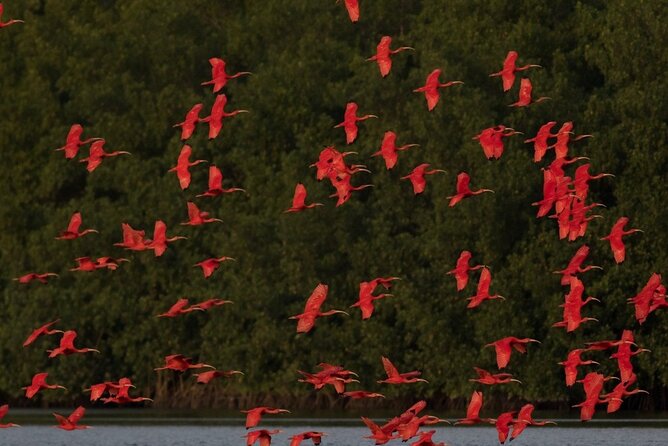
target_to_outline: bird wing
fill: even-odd
[[[77,424],[83,417],[85,413],[85,409],[83,406],[79,406],[72,412],[68,418],[69,422],[73,424]]]
[[[69,419],[59,414],[55,413],[53,413],[53,414],[60,426],[65,427],[65,426],[69,426],[72,424],[69,420]]]
[[[519,102],[531,103],[532,85],[530,79],[526,78],[522,78],[520,86],[519,97]]]
[[[457,179],[457,183],[456,187],[458,195],[459,194],[465,194],[469,192],[470,192],[469,186],[470,182],[470,178],[468,174],[464,172],[462,172],[458,174]]]
[[[81,213],[77,212],[71,216],[71,217],[70,221],[68,225],[67,231],[70,232],[74,233],[78,233],[79,227],[81,226],[82,220]]]
[[[9,410],[9,406],[6,404],[0,407],[0,419],[4,418],[7,414]],[[1,10],[0,13],[1,15]],[[0,6],[1,8],[1,4]]]
[[[484,295],[489,295],[489,290],[491,282],[491,275],[489,269],[483,266],[477,288],[477,295],[481,296]]]
[[[512,353],[510,345],[506,343],[497,342],[495,345],[495,349],[496,355],[497,365],[499,369],[504,368],[508,364],[511,357],[511,353]]]
[[[217,190],[222,188],[223,175],[221,171],[218,167],[214,166],[210,166],[209,171],[209,175],[208,186],[209,190]]]
[[[187,144],[182,147],[182,148],[178,157],[177,162],[177,166],[187,166],[189,162],[189,156],[190,158],[192,152],[192,148],[188,145]]]
[[[319,283],[313,291],[306,303],[304,311],[305,314],[317,314],[321,306],[327,297],[328,289],[328,285],[323,284]]]
[[[360,14],[358,0],[345,0],[345,5],[349,15],[351,21],[356,23],[359,19]]]
[[[504,92],[510,90],[514,84],[515,78],[516,77],[514,71],[511,70],[509,71],[504,70],[502,74],[503,90]]]
[[[256,408],[248,411],[247,413],[245,426],[247,429],[258,425],[261,419],[262,415],[262,408]]]
[[[373,421],[368,418],[364,417],[360,417],[364,423],[370,430],[372,434],[374,434],[382,432],[379,426],[373,422]]]
[[[292,208],[300,208],[304,206],[307,193],[306,189],[304,185],[300,183],[298,183],[295,188],[294,194],[292,202]]]
[[[389,378],[397,377],[400,376],[400,375],[397,369],[391,362],[388,358],[383,356],[384,357],[381,357],[383,365],[383,366],[388,377]]]
[[[479,417],[479,412],[482,406],[483,402],[483,396],[482,392],[474,391],[467,409],[467,413],[466,417],[469,419],[474,419]]]
[[[161,220],[157,220],[154,225],[153,240],[154,244],[156,242],[164,241],[166,238],[166,224]]]
[[[377,58],[377,62],[380,72],[382,76],[383,77],[387,76],[391,70],[392,65],[392,61],[390,57],[386,57],[379,57]]]
[[[189,304],[189,300],[185,298],[180,298],[168,311],[168,313],[173,313],[178,312],[183,309]]]
[[[77,336],[77,335],[76,331],[72,330],[68,330],[63,334],[61,339],[60,342],[60,348],[65,348],[74,349],[74,340]]]
[[[189,221],[192,222],[196,221],[200,219],[200,213],[199,209],[195,203],[191,202],[187,202],[188,213]]]
[[[440,96],[438,89],[434,88],[427,88],[424,93],[427,101],[428,107],[430,111],[434,109],[438,102],[439,102]]]

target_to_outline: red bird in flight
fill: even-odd
[[[508,106],[515,107],[522,107],[527,106],[541,102],[552,98],[548,97],[541,97],[537,99],[533,100],[532,97],[532,85],[530,79],[526,78],[522,78],[520,85],[519,96],[518,101]]]
[[[10,19],[10,20],[6,22],[2,22],[2,16],[4,12],[4,7],[2,3],[0,1],[0,28],[2,28],[13,25],[19,23],[24,23],[24,21],[23,20],[15,19]]]
[[[309,431],[305,432],[290,437],[291,441],[289,446],[300,446],[304,440],[312,440],[314,446],[321,445],[322,437],[327,435],[326,433],[313,431]]]
[[[202,86],[213,85],[213,93],[216,93],[226,86],[226,84],[229,79],[234,79],[244,75],[250,75],[250,72],[239,72],[230,76],[226,72],[226,63],[223,59],[217,58],[210,58],[209,62],[211,66],[211,72],[212,80],[201,83]]]
[[[155,317],[166,318],[173,318],[181,315],[190,313],[194,311],[206,311],[196,305],[189,306],[189,299],[181,298],[175,303],[164,313],[159,314]]]
[[[503,84],[503,91],[505,92],[511,89],[515,80],[515,73],[521,71],[527,70],[531,68],[543,68],[539,65],[531,64],[519,67],[516,66],[516,61],[518,57],[518,53],[515,51],[509,51],[504,61],[503,67],[501,71],[488,75],[491,77],[501,76]]]
[[[234,370],[224,371],[214,370],[210,370],[212,371],[207,371],[195,374],[194,375],[197,379],[197,383],[202,384],[206,384],[210,383],[213,379],[221,377],[229,378],[236,374],[244,375],[244,373],[240,371]]]
[[[457,284],[457,291],[463,290],[466,286],[468,282],[468,272],[480,269],[485,267],[485,265],[481,265],[469,266],[469,262],[472,256],[470,252],[464,249],[460,254],[456,263],[456,267],[452,270],[446,273],[447,274],[455,276]]]
[[[383,356],[381,358],[385,371],[387,375],[387,379],[377,381],[378,383],[393,384],[405,384],[410,383],[423,382],[428,383],[426,379],[416,378],[421,375],[421,371],[414,371],[402,373],[399,373],[398,369],[396,368],[388,358]]]
[[[306,205],[305,202],[307,196],[307,192],[305,187],[302,183],[298,183],[295,188],[292,204],[291,208],[284,211],[284,213],[291,213],[300,212],[312,208],[319,206],[323,206],[323,203],[313,203]]]
[[[483,392],[474,391],[471,397],[467,410],[466,417],[463,419],[458,420],[455,424],[471,425],[476,424],[489,422],[489,419],[484,419],[480,418],[479,413],[482,407],[483,403]]]
[[[55,273],[48,272],[46,273],[28,273],[12,280],[17,281],[22,284],[28,284],[33,281],[36,280],[43,284],[48,284],[48,277],[60,277]]]
[[[208,190],[201,194],[197,195],[197,197],[213,197],[221,195],[228,193],[239,192],[247,192],[243,189],[239,188],[230,188],[226,189],[222,187],[223,177],[221,170],[217,167],[212,164],[209,168]]]
[[[70,159],[75,158],[78,153],[79,149],[82,145],[87,144],[91,142],[100,140],[103,138],[90,138],[85,140],[81,140],[80,138],[83,132],[83,127],[78,124],[73,124],[70,129],[67,136],[65,145],[55,150],[58,151],[64,151],[65,157],[66,159]],[[0,15],[1,17],[1,10]]]
[[[60,333],[65,333],[61,330],[51,330],[50,328],[54,325],[60,321],[59,319],[48,323],[34,330],[23,343],[23,348],[35,342],[35,340],[44,335],[52,335]]]
[[[227,102],[227,98],[225,94],[222,94],[217,96],[211,110],[210,116],[199,119],[200,122],[209,122],[209,134],[208,136],[210,140],[216,138],[222,129],[223,125],[223,119],[227,117],[231,117],[241,113],[248,113],[248,110],[236,110],[228,112],[224,110]]]
[[[194,265],[196,267],[201,267],[205,278],[207,278],[211,276],[215,270],[219,268],[220,264],[228,260],[236,261],[235,259],[227,256],[223,256],[218,258],[210,258],[202,261]]]
[[[370,114],[358,117],[357,115],[358,105],[354,102],[347,103],[344,115],[344,121],[333,127],[338,128],[343,127],[345,131],[347,144],[351,144],[357,138],[358,130],[357,122],[366,120],[370,118],[378,118],[378,116]]]
[[[133,229],[130,225],[126,223],[122,223],[123,238],[123,242],[115,243],[114,246],[120,247],[131,250],[136,251],[141,251],[149,249],[150,240],[145,239],[145,231],[141,230],[137,230]]]
[[[0,406],[0,420],[2,420],[7,414],[9,410],[9,406],[6,404],[2,406]],[[3,424],[5,423],[0,423],[0,428],[5,428],[20,427],[20,425],[13,423],[9,423]]]
[[[450,199],[449,206],[452,207],[458,203],[465,198],[481,194],[485,192],[490,192],[494,193],[494,191],[489,189],[481,189],[474,191],[471,190],[469,186],[470,182],[470,176],[465,172],[460,172],[457,177],[457,186],[456,184],[457,193],[456,195],[447,197],[446,198]]]
[[[48,377],[48,373],[39,373],[34,375],[30,386],[24,387],[22,389],[26,390],[25,394],[26,398],[30,399],[41,390],[46,389],[59,389],[68,390],[64,387],[59,385],[50,385],[46,383],[46,378]]]
[[[442,71],[441,69],[434,69],[428,76],[426,80],[425,85],[412,91],[415,92],[424,92],[429,111],[433,110],[439,101],[440,97],[439,88],[444,88],[463,83],[462,81],[451,81],[446,83],[442,83],[438,80]]]
[[[521,383],[521,381],[513,378],[511,374],[505,373],[493,374],[483,369],[477,367],[473,367],[479,377],[476,379],[468,379],[472,382],[477,382],[481,384],[488,385],[495,385],[504,384],[508,383],[513,382]]]
[[[359,4],[359,0],[344,0],[344,4],[348,13],[351,22],[356,23],[359,19],[360,15]],[[337,0],[337,4],[338,2],[341,0]]]
[[[82,231],[78,231],[82,223],[82,218],[80,212],[75,212],[71,217],[68,226],[66,230],[61,232],[58,237],[55,238],[58,240],[72,240],[83,236],[90,233],[98,233],[98,231],[94,229],[86,229]]]
[[[92,143],[90,147],[89,157],[83,158],[79,162],[87,162],[87,172],[93,172],[101,163],[104,158],[113,157],[121,155],[131,155],[130,152],[125,151],[121,151],[105,152],[103,147],[106,142],[104,139],[99,139]]]
[[[167,237],[166,232],[167,228],[165,223],[161,220],[157,220],[154,226],[153,239],[147,246],[151,249],[153,249],[155,257],[162,256],[166,250],[167,244],[178,240],[182,240],[187,239],[187,237],[181,236]]]
[[[328,316],[339,313],[348,315],[347,312],[340,310],[330,310],[326,312],[321,312],[320,309],[327,297],[328,289],[327,285],[320,283],[315,288],[307,300],[303,313],[290,317],[289,319],[298,319],[297,329],[297,333],[308,333],[313,327],[317,318],[320,317]]]
[[[77,335],[76,331],[72,330],[67,330],[69,331],[64,332],[60,341],[60,344],[58,348],[51,350],[46,350],[49,354],[49,358],[53,358],[61,355],[65,355],[65,356],[77,353],[87,353],[91,352],[100,353],[99,350],[90,348],[76,348],[74,345],[74,340],[76,339]]]
[[[562,274],[561,285],[569,285],[570,281],[570,277],[586,272],[593,269],[603,270],[600,266],[590,265],[591,266],[582,267],[582,265],[588,256],[590,249],[587,245],[582,245],[576,252],[569,262],[568,266],[564,269],[559,271],[555,271],[554,274]]]
[[[502,125],[497,125],[497,126],[485,129],[478,135],[473,138],[475,140],[479,140],[480,144],[487,159],[499,159],[502,155],[504,151],[504,145],[503,138],[523,133]]]
[[[390,49],[392,38],[389,36],[383,36],[380,42],[377,46],[375,55],[365,60],[368,61],[376,61],[382,77],[386,77],[391,70],[392,64],[391,56],[405,50],[415,50],[411,47],[400,47],[394,50]]]
[[[82,406],[78,406],[67,418],[57,413],[53,413],[54,417],[55,417],[59,424],[57,428],[68,431],[78,430],[82,430],[90,428],[90,426],[77,424],[83,417],[85,413],[85,408]]]
[[[503,296],[497,294],[493,295],[489,295],[489,290],[492,278],[489,269],[483,266],[481,273],[478,284],[477,291],[476,295],[467,299],[470,301],[466,308],[474,308],[480,305],[485,300],[499,299],[506,300]]]
[[[189,159],[192,153],[192,148],[188,145],[184,145],[181,150],[177,160],[177,165],[171,168],[168,172],[176,172],[181,189],[184,190],[189,187],[191,180],[191,175],[189,171],[189,168],[198,164],[208,162],[205,160],[196,160],[190,163]]]
[[[271,444],[272,436],[282,432],[281,430],[274,430],[270,431],[268,430],[263,429],[259,430],[253,431],[247,433],[244,437],[246,438],[246,446],[252,446],[255,442],[259,441],[260,446],[270,446]]]
[[[506,337],[484,346],[487,347],[494,346],[496,354],[497,365],[499,369],[505,368],[508,364],[510,360],[513,348],[521,353],[526,353],[526,345],[531,342],[540,343],[540,341],[529,338]]]
[[[246,419],[245,428],[247,429],[255,427],[260,423],[261,419],[264,414],[273,414],[290,413],[288,409],[273,408],[265,406],[261,406],[246,410],[239,411],[246,414]]]
[[[609,235],[605,237],[601,238],[601,240],[608,240],[614,256],[614,258],[617,264],[622,263],[625,259],[625,246],[622,237],[636,232],[643,232],[642,230],[636,229],[624,230],[624,226],[628,223],[629,219],[628,217],[620,217],[614,225]]]
[[[511,441],[515,439],[525,430],[527,426],[531,425],[536,426],[543,426],[549,424],[556,425],[556,423],[552,421],[536,421],[532,418],[532,414],[535,407],[531,404],[525,404],[520,410],[515,421],[512,426],[512,432],[510,440]]]
[[[417,166],[412,170],[410,174],[401,178],[402,181],[406,179],[410,180],[413,187],[414,194],[416,195],[421,193],[425,191],[426,185],[426,181],[425,176],[434,174],[439,173],[445,173],[445,171],[440,169],[427,170],[431,165],[427,163],[424,163]]]
[[[196,127],[196,124],[201,121],[199,114],[203,107],[203,103],[198,103],[193,106],[187,113],[183,122],[174,125],[173,127],[182,127],[181,136],[181,140],[184,141],[190,138],[194,132]]]
[[[567,386],[570,387],[576,382],[578,373],[578,367],[584,365],[589,365],[594,364],[599,365],[599,363],[595,361],[591,360],[581,360],[581,354],[589,350],[587,349],[574,349],[568,353],[566,360],[558,363],[564,367],[565,375],[565,381]]]
[[[201,225],[209,223],[218,222],[223,222],[223,220],[217,218],[213,218],[209,217],[209,212],[201,211],[194,202],[187,202],[188,214],[189,220],[180,224],[194,226]]]
[[[391,169],[396,165],[398,158],[398,152],[406,150],[412,147],[418,147],[420,144],[409,144],[398,147],[396,145],[396,133],[388,130],[384,135],[380,150],[372,154],[372,157],[379,156],[383,156],[387,170]]]
[[[534,162],[540,162],[546,153],[549,148],[548,143],[548,139],[558,136],[555,134],[551,134],[552,128],[556,125],[556,121],[551,121],[541,126],[534,138],[527,139],[523,142],[527,143],[534,142]]]
[[[155,368],[154,371],[167,370],[172,370],[176,371],[183,372],[190,369],[194,369],[209,368],[216,369],[212,366],[204,363],[199,363],[193,364],[190,359],[181,354],[176,354],[174,355],[170,355],[165,357],[165,364],[163,367]]]

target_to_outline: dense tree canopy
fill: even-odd
[[[80,388],[91,383],[128,376],[160,405],[232,405],[272,398],[326,405],[333,403],[297,381],[297,370],[312,370],[318,362],[340,363],[360,374],[363,389],[380,389],[381,355],[389,356],[401,369],[421,369],[430,383],[381,390],[392,398],[423,396],[443,406],[471,395],[473,366],[494,368],[494,353],[483,345],[509,335],[535,337],[543,342],[511,362],[509,370],[524,383],[489,392],[496,397],[568,404],[581,398],[580,389],[566,390],[558,361],[586,341],[617,338],[625,327],[634,330],[638,344],[653,351],[633,358],[641,387],[652,392],[644,407],[668,406],[668,311],[657,311],[640,327],[627,300],[637,293],[652,273],[668,273],[668,189],[665,182],[668,159],[667,13],[665,1],[363,0],[360,22],[351,24],[342,5],[328,0],[269,0],[263,1],[29,0],[5,2],[5,13],[27,23],[0,30],[0,145],[4,161],[0,167],[0,290],[4,317],[0,330],[0,400],[17,400],[33,374],[44,370],[71,391],[41,395],[43,403],[68,402],[85,397]],[[572,154],[590,157],[594,172],[612,172],[617,176],[592,183],[591,200],[606,204],[584,238],[574,242],[560,241],[554,219],[536,219],[531,203],[541,199],[542,172],[521,136],[508,139],[502,159],[488,162],[474,136],[485,128],[502,123],[530,135],[548,121],[574,121],[576,132],[595,135],[572,146]],[[196,102],[210,108],[215,96],[199,83],[210,79],[209,57],[223,57],[230,72],[251,71],[253,75],[230,81],[224,90],[232,107],[251,111],[227,120],[219,137],[209,142],[203,125],[189,141],[196,159],[207,159],[221,168],[226,182],[249,192],[195,201],[225,223],[200,227],[177,226],[186,219],[186,202],[206,189],[207,167],[195,166],[191,188],[181,191],[171,168],[183,144],[173,127]],[[350,316],[322,319],[308,335],[296,335],[290,316],[301,312],[306,298],[319,282],[329,284],[331,308],[346,308],[356,300],[359,282],[383,275],[403,278],[369,321],[361,321],[357,309]],[[585,311],[600,320],[571,333],[550,326],[559,319],[565,290],[552,272],[563,268],[582,242],[592,247],[590,262],[605,267],[582,276],[588,293],[602,300]],[[354,179],[374,184],[337,208],[329,184],[317,182],[310,165],[328,144],[360,153],[348,158],[372,170]],[[467,311],[465,297],[474,294],[476,278],[459,294],[448,272],[464,248],[493,271],[493,290],[508,297]],[[83,124],[86,136],[104,136],[109,149],[130,151],[132,156],[110,159],[93,173],[58,152],[72,123]],[[530,73],[536,93],[553,99],[529,108],[508,108],[517,98],[517,87],[504,95],[499,78],[490,78],[510,49],[518,51],[522,62],[543,65]],[[59,317],[64,328],[76,328],[82,345],[97,346],[102,354],[47,359],[53,338],[26,349],[20,345],[32,328]],[[244,370],[245,375],[203,390],[190,377],[154,372],[166,354],[181,353],[220,367]],[[171,233],[188,236],[157,259],[149,252],[130,253],[111,246],[121,240],[121,222],[150,231],[156,219],[165,220]],[[170,320],[154,318],[183,295],[194,300],[217,296],[235,301],[223,308]],[[628,237],[626,262],[616,266],[606,241],[599,240],[621,215],[646,232]],[[412,93],[435,67],[443,69],[443,78],[464,80],[465,85],[446,89],[436,110],[428,112],[422,95]],[[370,57],[383,34],[417,50],[396,55],[390,76],[382,79]],[[358,141],[346,148],[342,129],[335,129],[349,100],[380,119],[362,122]],[[401,154],[397,168],[387,172],[380,158],[370,158],[387,130],[397,131],[400,143],[421,145]],[[458,172],[469,171],[474,186],[496,191],[448,208]],[[77,256],[129,257],[117,271],[69,272]],[[422,161],[448,172],[429,178],[426,192],[416,197],[402,177]],[[72,241],[53,240],[75,210],[99,233]],[[311,199],[327,205],[301,214],[285,214],[297,182],[305,183]],[[206,281],[194,263],[220,254],[235,257]],[[47,285],[21,285],[10,280],[29,271],[60,273]],[[599,353],[602,371],[613,373],[617,364]]]

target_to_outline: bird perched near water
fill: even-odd
[[[63,333],[61,338],[59,347],[52,350],[47,350],[49,354],[49,358],[53,358],[61,355],[65,355],[65,356],[78,353],[100,353],[99,350],[90,348],[76,348],[74,345],[74,341],[77,336],[77,332],[73,330],[68,330]]]
[[[213,379],[221,377],[230,378],[234,375],[237,374],[243,375],[244,373],[240,371],[234,370],[223,371],[215,370],[207,371],[195,374],[194,375],[197,379],[197,383],[202,384],[206,384],[210,383]]]
[[[226,72],[226,62],[220,58],[209,58],[209,62],[211,66],[211,72],[212,80],[201,83],[202,86],[213,85],[213,93],[216,93],[225,87],[228,80],[237,78],[244,75],[250,75],[250,72],[239,72],[229,76]]]
[[[388,358],[383,356],[381,358],[384,369],[387,375],[386,379],[377,381],[378,383],[393,384],[403,384],[421,382],[428,383],[428,381],[417,377],[423,374],[419,371],[415,371],[400,373]]]
[[[457,291],[463,290],[466,286],[468,282],[468,272],[480,269],[486,267],[485,265],[481,265],[469,266],[469,262],[472,256],[470,252],[464,249],[460,254],[456,263],[456,267],[452,270],[448,271],[446,274],[455,276],[457,284]]]
[[[193,106],[187,113],[183,122],[174,125],[173,127],[181,127],[181,140],[184,141],[190,138],[194,132],[196,127],[196,124],[201,121],[199,114],[203,107],[203,103],[198,103]]]
[[[518,101],[508,106],[515,107],[523,107],[539,103],[546,100],[551,99],[550,97],[541,97],[534,100],[532,97],[532,85],[530,79],[526,78],[522,78],[520,85],[519,96]]]
[[[6,22],[2,22],[2,16],[4,12],[4,7],[2,3],[0,1],[0,28],[2,28],[10,26],[19,23],[24,23],[24,21],[19,19],[11,19]]]
[[[601,240],[608,240],[616,263],[622,263],[625,259],[625,245],[622,239],[622,237],[638,232],[643,232],[642,230],[636,229],[624,230],[624,228],[629,221],[629,217],[620,217],[613,226],[609,235],[605,237],[601,238]]]
[[[9,410],[9,406],[6,404],[2,406],[0,406],[0,420],[4,419],[4,418],[7,414]],[[16,427],[21,427],[20,425],[13,423],[0,423],[0,429]]]
[[[83,127],[79,124],[73,124],[70,129],[67,136],[65,145],[54,150],[59,151],[64,151],[65,159],[72,159],[76,157],[81,146],[95,141],[101,140],[103,138],[91,138],[84,140],[80,139],[83,132]],[[0,15],[1,17],[1,10]],[[1,9],[1,3],[0,6]]]
[[[526,353],[526,345],[533,342],[540,343],[540,341],[529,338],[506,337],[485,345],[485,347],[489,347],[493,346],[495,348],[497,365],[499,369],[505,368],[508,364],[510,360],[513,348],[521,353]]]
[[[503,84],[503,91],[505,92],[511,89],[515,80],[515,72],[524,71],[533,68],[543,68],[539,65],[531,64],[519,67],[516,66],[516,62],[519,54],[515,51],[509,51],[504,61],[502,70],[498,72],[488,75],[491,77],[501,76]]]
[[[469,186],[470,182],[470,176],[465,172],[460,172],[457,177],[457,182],[456,186],[457,194],[446,198],[450,200],[449,205],[451,207],[455,206],[458,203],[465,198],[481,194],[485,192],[490,192],[494,193],[494,191],[489,189],[481,189],[474,191],[471,190]]]
[[[82,223],[82,217],[80,212],[75,212],[71,217],[68,226],[66,230],[62,231],[56,239],[59,240],[72,240],[83,236],[87,234],[94,233],[98,233],[98,231],[94,229],[86,229],[82,231],[78,231]]]
[[[346,109],[344,113],[344,121],[334,126],[334,128],[338,128],[343,127],[345,131],[347,144],[351,144],[357,138],[358,130],[357,122],[366,120],[372,118],[379,118],[375,115],[369,114],[357,117],[358,105],[354,102],[350,102],[346,104]]]
[[[239,411],[246,414],[246,419],[245,428],[247,429],[252,428],[256,426],[260,423],[262,416],[266,414],[273,414],[290,413],[290,411],[286,409],[274,408],[265,406],[261,406],[246,410]]]
[[[306,205],[305,202],[307,196],[307,192],[305,187],[302,183],[298,183],[295,188],[291,207],[283,212],[286,213],[292,213],[299,212],[319,206],[323,206],[323,203],[313,203]]]
[[[59,275],[51,272],[45,273],[28,273],[14,279],[12,280],[17,281],[22,284],[28,284],[33,281],[38,281],[43,284],[47,284],[50,277],[59,277]]]
[[[317,318],[337,314],[348,314],[347,312],[340,310],[330,310],[326,312],[321,312],[320,309],[327,297],[328,289],[328,285],[320,283],[315,288],[307,300],[303,313],[291,317],[288,319],[297,319],[297,333],[308,333],[313,327]]]
[[[209,258],[202,261],[194,265],[196,267],[201,267],[203,272],[204,277],[207,278],[211,276],[214,271],[218,269],[221,263],[228,260],[236,261],[235,259],[227,256],[223,256],[218,258]]]
[[[122,151],[104,152],[104,144],[107,142],[103,139],[99,139],[91,144],[90,149],[89,156],[80,160],[80,162],[87,162],[87,171],[92,172],[102,163],[103,158],[113,157],[121,155],[131,155],[130,152]]]
[[[415,92],[424,92],[428,107],[428,110],[431,111],[435,108],[439,101],[440,97],[439,88],[444,88],[463,83],[462,81],[450,81],[442,84],[439,79],[442,72],[442,69],[435,69],[427,76],[425,85],[412,91]]]
[[[56,324],[61,320],[57,318],[57,320],[47,323],[36,329],[31,332],[31,333],[23,343],[23,348],[35,342],[40,336],[59,334],[65,333],[61,330],[52,330],[51,327]]]
[[[417,166],[412,170],[410,174],[400,178],[402,180],[409,179],[413,187],[413,191],[415,195],[422,193],[426,187],[426,181],[425,176],[434,174],[439,173],[445,173],[445,170],[437,169],[427,170],[431,165],[427,163],[424,163]]]
[[[192,148],[188,145],[184,145],[181,150],[177,160],[177,165],[171,168],[168,172],[175,172],[178,178],[181,189],[184,190],[189,187],[191,180],[191,176],[189,168],[198,164],[208,162],[205,160],[196,160],[190,163],[189,159],[192,153]]]
[[[90,428],[90,426],[77,424],[83,417],[85,413],[85,408],[82,406],[78,406],[67,418],[57,413],[53,413],[54,416],[59,424],[57,428],[68,431],[78,430],[82,430]]]
[[[22,389],[26,390],[25,394],[26,398],[31,399],[35,395],[41,390],[48,389],[60,389],[67,390],[66,388],[60,385],[51,385],[46,383],[46,380],[49,374],[45,372],[43,373],[39,373],[34,375],[30,386],[24,387]]]
[[[211,165],[209,169],[208,190],[201,194],[197,195],[197,197],[213,197],[229,193],[238,192],[247,192],[243,189],[234,187],[225,189],[222,185],[223,179],[223,175],[221,171],[217,166]]]
[[[241,113],[247,113],[250,111],[241,109],[228,112],[224,110],[227,102],[227,98],[225,94],[222,94],[217,96],[213,105],[209,116],[199,119],[199,122],[207,122],[209,125],[209,132],[208,136],[210,140],[216,138],[222,129],[223,125],[223,119],[227,117],[231,117]]]
[[[375,55],[365,60],[370,61],[376,61],[382,77],[386,77],[391,70],[392,64],[391,56],[402,51],[411,50],[415,49],[411,47],[400,47],[394,50],[390,49],[392,38],[389,36],[383,36],[377,46]]]
[[[398,147],[396,145],[397,134],[391,131],[387,131],[384,135],[380,150],[372,154],[371,157],[379,156],[383,157],[387,170],[391,169],[396,165],[398,158],[398,152],[406,150],[412,147],[418,147],[420,144],[408,144]]]
[[[183,372],[190,369],[194,369],[209,368],[216,369],[211,365],[203,363],[197,363],[193,364],[191,358],[188,358],[181,354],[175,354],[173,355],[169,355],[164,358],[165,364],[163,367],[155,368],[154,371],[167,370],[172,370],[176,371]]]
[[[181,223],[181,225],[185,225],[196,226],[216,222],[223,222],[223,220],[216,218],[209,217],[209,212],[201,211],[195,203],[188,201],[187,204],[188,216],[189,220],[185,222]]]
[[[497,294],[493,295],[489,295],[489,289],[492,281],[490,270],[483,266],[481,273],[478,284],[477,291],[476,295],[467,299],[470,301],[466,308],[470,308],[469,309],[478,307],[483,301],[488,300],[498,299],[505,300],[505,297]]]

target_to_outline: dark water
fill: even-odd
[[[106,420],[92,416],[88,423],[93,427],[87,430],[67,432],[44,425],[36,425],[27,420],[21,428],[5,429],[0,431],[0,445],[5,446],[228,446],[245,445],[245,432],[242,419],[220,421],[213,419],[198,420],[201,425],[183,424],[183,418],[143,420],[138,424],[136,419],[111,418]],[[519,446],[568,446],[572,445],[595,446],[664,446],[668,445],[668,423],[664,420],[619,420],[603,422],[592,422],[582,425],[571,420],[560,420],[560,425],[556,427],[530,427],[512,444]],[[322,446],[346,446],[373,445],[373,441],[362,438],[370,433],[359,420],[314,420],[300,419],[291,421],[289,425],[263,423],[263,427],[283,430],[272,441],[272,445],[288,445],[290,436],[308,430],[322,431],[328,434],[323,440]],[[499,445],[493,426],[471,427],[446,427],[438,427],[433,440],[444,441],[451,446]],[[394,440],[389,445],[409,444]],[[310,441],[302,444],[311,445]]]

